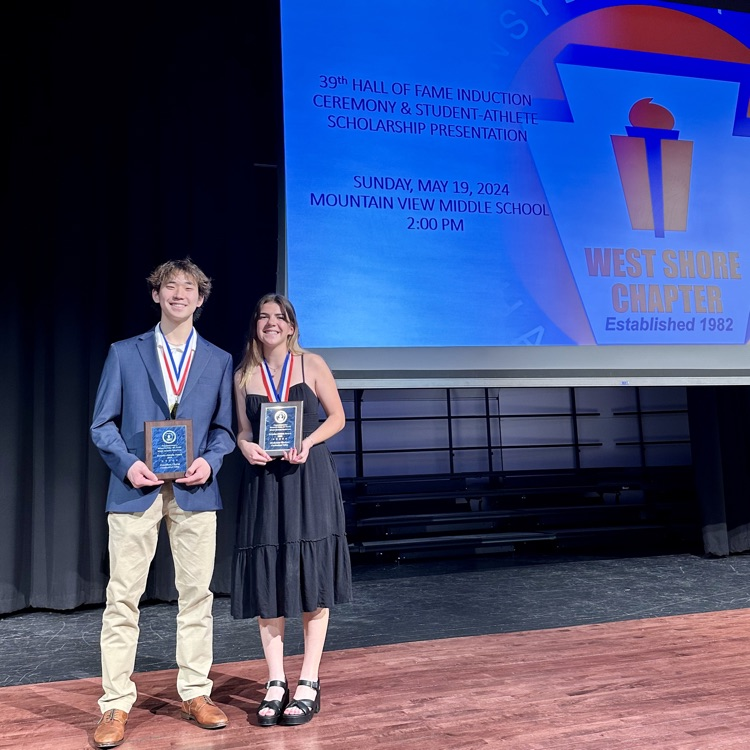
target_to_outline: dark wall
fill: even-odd
[[[214,291],[197,326],[201,334],[237,358],[243,348],[246,327],[256,299],[276,286],[278,208],[276,171],[275,16],[265,2],[33,2],[4,3],[0,16],[1,83],[3,122],[1,227],[6,276],[0,305],[0,472],[4,478],[0,499],[4,522],[0,527],[0,612],[31,606],[65,608],[101,601],[106,580],[105,466],[91,444],[88,431],[99,375],[110,341],[136,335],[157,322],[144,277],[162,260],[190,255],[214,280]],[[217,589],[226,590],[239,465],[235,451],[220,474],[227,511],[222,517]],[[149,593],[166,599],[172,590],[167,561]]]
[[[91,296],[90,308],[111,338],[131,335],[153,322],[143,277],[161,259],[191,255],[215,281],[215,292],[200,326],[204,334],[229,350],[238,349],[254,298],[275,285],[277,221],[276,174],[272,166],[276,161],[276,136],[273,15],[263,2],[158,2],[149,3],[58,2],[52,3],[19,2],[12,6],[3,28],[6,61],[3,110],[10,133],[4,155],[7,179],[6,226],[14,258],[27,273],[37,275],[44,262],[45,293],[33,308],[44,302],[50,314],[59,314],[82,295]]]

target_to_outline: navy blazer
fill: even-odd
[[[146,333],[111,345],[104,365],[96,397],[90,436],[111,472],[105,510],[112,512],[141,512],[150,507],[162,486],[134,488],[126,478],[127,471],[138,459],[145,460],[144,422],[170,419],[169,406],[161,367],[158,358],[154,328]],[[216,510],[223,507],[216,478],[224,457],[235,448],[235,439],[232,429],[232,387],[233,365],[229,354],[198,336],[195,351],[175,418],[192,420],[193,457],[204,457],[213,471],[205,485],[190,487],[173,482],[175,498],[180,507],[189,511]]]

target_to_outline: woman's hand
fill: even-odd
[[[274,459],[261,448],[259,444],[247,441],[243,441],[240,446],[241,451],[250,464],[255,465],[265,465]]]
[[[309,454],[309,451],[313,444],[312,440],[308,437],[301,442],[300,450],[293,448],[283,454],[283,459],[293,464],[298,464],[305,463]]]

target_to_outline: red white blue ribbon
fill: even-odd
[[[261,375],[265,391],[270,402],[281,402],[288,401],[291,383],[293,367],[293,358],[290,352],[287,354],[282,367],[279,382],[279,389],[276,388],[271,371],[265,358],[261,365]]]
[[[178,400],[184,388],[192,360],[193,352],[190,345],[194,330],[192,328],[185,345],[179,364],[176,363],[170,346],[166,338],[160,328],[163,343],[162,354],[169,380],[174,395]],[[167,352],[170,357],[167,359]]]

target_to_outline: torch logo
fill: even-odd
[[[653,230],[656,237],[664,238],[666,231],[686,231],[693,148],[693,141],[679,140],[679,131],[674,129],[675,119],[671,112],[663,106],[652,103],[652,98],[644,98],[636,102],[630,109],[629,118],[631,125],[626,127],[627,135],[612,135],[611,138],[632,228],[639,230]]]

